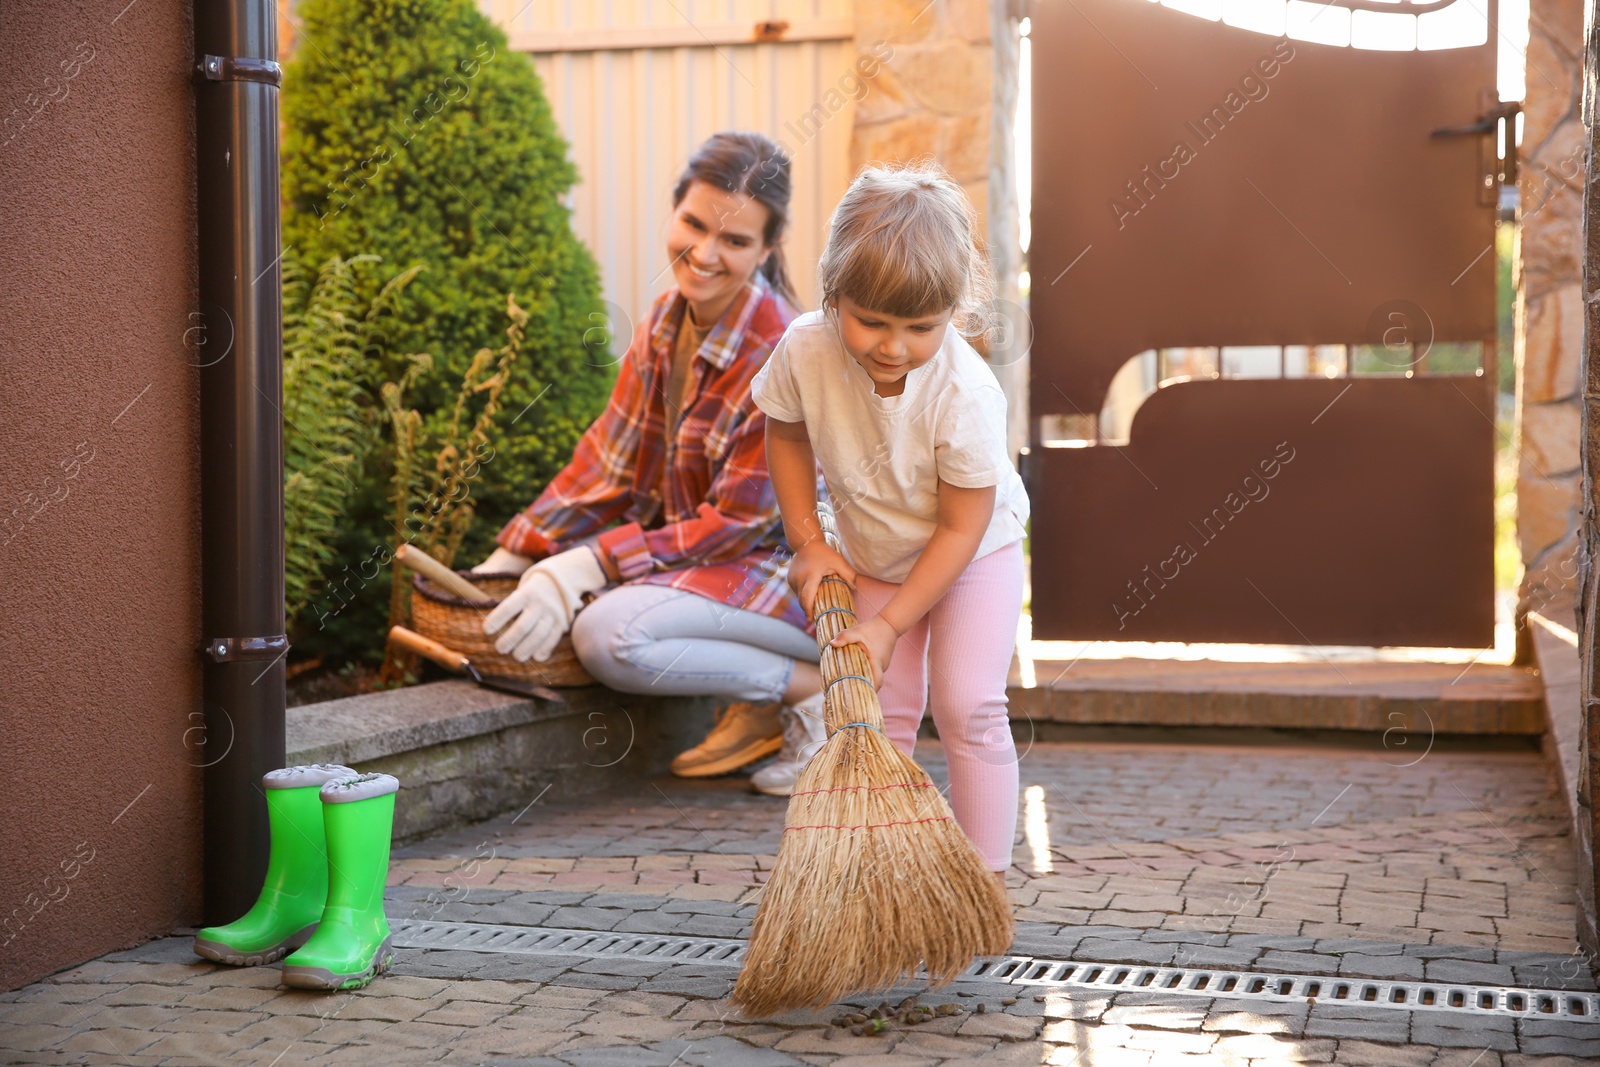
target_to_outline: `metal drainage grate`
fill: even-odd
[[[1102,992],[1143,992],[1196,997],[1328,1004],[1358,1007],[1555,1019],[1600,1024],[1600,993],[1422,982],[1263,973],[1244,971],[1052,960],[1026,956],[1005,956],[978,960],[955,981],[999,982],[1017,986]],[[749,944],[741,939],[623,933],[458,922],[392,920],[394,947],[505,953],[646,959],[738,967]]]
[[[979,960],[959,980],[1003,981],[1015,985],[1158,993],[1212,998],[1251,999],[1407,1010],[1439,1010],[1465,1014],[1558,1018],[1579,1022],[1600,1023],[1600,993],[1302,975],[1290,975],[1226,970],[1058,961],[1022,956],[1008,956]]]
[[[748,944],[745,940],[684,936],[616,933],[555,928],[497,925],[462,922],[396,920],[390,923],[395,948],[450,949],[501,953],[638,958],[739,966]]]

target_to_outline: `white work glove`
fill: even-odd
[[[594,551],[585,545],[548,558],[528,568],[522,575],[518,588],[493,609],[483,623],[484,633],[493,635],[506,628],[494,645],[496,650],[521,662],[532,658],[541,662],[547,661],[557,644],[568,631],[586,593],[603,589],[607,584],[607,578]]]
[[[524,572],[534,563],[532,559],[497,546],[493,553],[482,562],[472,568],[470,573],[519,574]]]

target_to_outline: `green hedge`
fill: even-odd
[[[461,382],[477,350],[504,344],[508,293],[528,312],[527,341],[502,398],[489,461],[472,488],[478,516],[462,546],[457,566],[468,566],[493,548],[492,536],[511,514],[527,505],[570,456],[579,435],[603,407],[613,376],[609,336],[593,327],[605,319],[595,262],[573,233],[561,198],[578,178],[529,58],[508,49],[506,37],[467,0],[306,0],[295,7],[301,23],[283,85],[283,234],[287,256],[310,278],[332,257],[378,256],[385,269],[358,275],[369,301],[379,281],[419,265],[381,341],[365,351],[361,385],[373,418],[382,383],[400,379],[417,351],[432,355],[431,368],[407,395],[434,437],[442,437]],[[381,659],[387,580],[373,561],[393,554],[385,498],[394,468],[393,443],[386,432],[352,478],[344,517],[323,570],[327,585],[312,595],[295,634],[296,657],[320,654],[329,662]]]

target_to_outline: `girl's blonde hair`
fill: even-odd
[[[978,236],[976,212],[959,186],[934,162],[864,167],[842,198],[830,219],[828,239],[818,265],[819,292],[826,314],[835,315],[834,302],[840,294],[869,310],[904,318],[916,318],[953,309],[952,324],[964,336],[975,337],[987,333],[987,306],[993,295],[992,276]]]

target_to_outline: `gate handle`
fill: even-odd
[[[1445,137],[1495,133],[1499,119],[1511,119],[1522,110],[1521,102],[1509,101],[1498,105],[1492,108],[1477,121],[1466,125],[1443,127],[1432,130],[1431,137]]]

